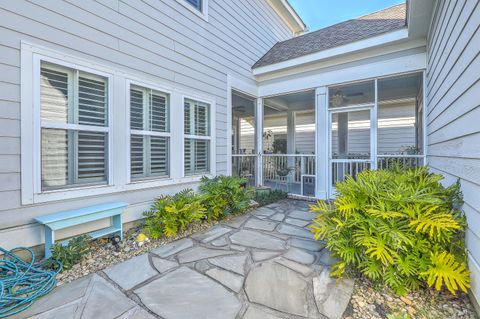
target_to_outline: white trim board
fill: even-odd
[[[418,71],[423,71],[426,67],[426,53],[419,53],[411,55],[373,62],[368,62],[358,65],[350,67],[339,68],[333,68],[323,72],[320,70],[307,75],[296,75],[270,81],[263,83],[259,83],[259,96],[264,97],[283,94],[325,86],[329,86],[349,82],[365,80],[381,77]]]

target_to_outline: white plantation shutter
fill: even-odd
[[[210,169],[210,105],[202,102],[186,99],[184,105],[184,125],[185,129],[184,152],[184,165],[185,175],[198,175],[208,173]]]
[[[139,179],[155,177],[169,177],[169,145],[170,141],[169,124],[169,100],[168,95],[154,90],[137,86],[131,86],[130,91],[130,121],[131,133],[130,166],[132,179]]]
[[[89,183],[105,183],[107,179],[108,122],[107,113],[108,108],[107,89],[107,78],[47,63],[42,62],[41,71],[40,96],[41,114],[41,161],[42,189],[45,190],[82,185]]]

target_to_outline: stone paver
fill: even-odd
[[[310,231],[303,228],[296,227],[290,225],[282,224],[278,227],[278,231],[283,234],[311,239],[313,239],[313,235]]]
[[[174,268],[178,267],[179,264],[177,262],[164,259],[156,257],[152,257],[152,262],[155,268],[158,272],[163,273],[168,271]]]
[[[164,319],[194,319],[199,318],[224,319],[277,319],[306,318],[310,319],[341,318],[352,292],[353,283],[348,281],[337,284],[328,274],[329,266],[335,261],[330,255],[323,242],[314,240],[307,226],[315,215],[308,213],[307,202],[283,200],[255,210],[250,214],[236,217],[205,232],[156,248],[148,254],[139,256],[113,266],[97,274],[83,278],[55,289],[51,294],[39,300],[29,309],[14,318],[29,318],[33,319],[62,318],[150,319],[155,317],[153,313]]]
[[[278,213],[270,217],[271,220],[278,221],[283,221],[285,217],[285,214],[281,213]]]
[[[338,284],[336,278],[331,278],[328,270],[324,270],[318,277],[313,278],[313,284],[315,300],[317,304],[320,313],[332,319],[339,319],[343,316],[337,309],[346,309],[353,291],[353,281],[348,279],[343,279]]]
[[[225,237],[221,237],[221,238],[216,239],[211,242],[212,245],[216,247],[223,247],[229,244],[228,243],[228,242],[226,238]]]
[[[233,254],[233,252],[228,250],[211,249],[202,247],[195,247],[188,250],[181,252],[178,256],[178,261],[181,263],[188,263],[217,256]]]
[[[230,237],[230,241],[235,244],[243,246],[272,250],[283,250],[285,247],[285,241],[279,239],[272,236],[267,235],[253,231],[249,230],[241,230]]]
[[[222,269],[216,268],[211,268],[205,272],[207,275],[223,284],[225,286],[238,293],[242,288],[244,279],[242,276],[233,273]]]
[[[290,241],[290,245],[294,247],[300,248],[316,252],[318,252],[324,249],[325,245],[324,243],[319,241],[305,240],[296,238],[292,238]]]
[[[247,221],[244,226],[246,228],[254,229],[258,230],[273,231],[277,225],[277,223],[272,221],[262,220],[252,218]]]
[[[245,290],[250,301],[264,305],[271,308],[291,314],[307,317],[310,315],[314,307],[309,307],[308,288],[308,281],[298,276],[296,272],[284,266],[274,262],[270,261],[253,266],[247,278],[245,285]]]
[[[311,264],[314,262],[315,258],[313,255],[297,248],[290,248],[283,256],[288,259],[294,261],[304,264]]]
[[[152,253],[164,258],[170,256],[193,246],[193,241],[189,238],[185,238],[158,248],[152,251]]]
[[[263,310],[253,306],[250,306],[247,310],[243,318],[244,319],[282,319],[279,317],[266,312]]]
[[[105,273],[114,281],[125,290],[128,290],[139,284],[144,281],[158,274],[150,265],[147,253],[133,258],[122,263],[117,264],[104,270]]]
[[[300,219],[308,221],[311,222],[316,215],[305,210],[296,210],[289,213],[289,217],[292,218]]]
[[[311,222],[309,221],[293,218],[288,218],[284,220],[286,221],[285,222],[292,225],[300,227],[304,227],[308,225]]]
[[[156,314],[164,318],[171,319],[201,319],[205,318],[218,319],[234,319],[241,308],[241,303],[233,294],[211,279],[186,267],[182,267],[134,291],[140,298],[143,304]]]
[[[245,275],[245,264],[247,259],[247,255],[242,255],[238,256],[230,256],[218,257],[209,259],[209,262],[214,265],[224,269],[227,270],[231,271],[240,275]]]
[[[211,241],[226,234],[232,230],[230,229],[225,227],[219,226],[217,226],[204,233],[196,235],[194,235],[191,237],[203,243],[206,243]]]

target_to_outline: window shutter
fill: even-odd
[[[168,175],[169,171],[169,166],[168,168],[169,163],[168,159],[169,149],[169,139],[165,137],[161,137],[151,136],[150,139],[150,148],[151,156],[150,154],[151,159],[150,166],[151,174],[154,175],[164,176]]]
[[[166,132],[169,130],[167,118],[168,118],[168,113],[166,97],[155,93],[150,94],[150,123],[152,131],[162,132]]]
[[[107,102],[107,96],[106,79],[83,75],[80,72],[78,83],[78,113],[79,118],[78,123],[85,125],[106,126],[107,118],[106,106]]]
[[[132,88],[130,91],[130,128],[137,130],[143,130],[143,91],[134,89]]]
[[[195,170],[197,174],[200,173],[204,173],[209,171],[209,141],[207,140],[195,140]]]
[[[94,132],[78,131],[78,178],[79,182],[92,182],[105,181],[107,176],[106,171],[106,156],[108,148],[106,134],[101,132]]]
[[[191,133],[191,102],[185,101],[184,106],[184,134],[190,135]]]
[[[209,135],[209,127],[208,105],[203,103],[196,102],[195,105],[195,135],[205,136]]]
[[[143,143],[144,137],[141,135],[131,135],[131,149],[130,153],[131,169],[131,175],[140,177],[144,175],[144,141]]]

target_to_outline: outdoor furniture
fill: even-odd
[[[121,216],[128,204],[124,202],[114,202],[110,203],[104,204],[89,207],[41,216],[34,219],[45,227],[45,258],[51,257],[51,248],[55,241],[55,231],[66,228],[106,218],[112,218],[112,226],[88,233],[88,235],[93,238],[98,238],[112,234],[116,234],[122,239],[122,221]],[[62,244],[67,244],[69,241],[63,241]]]

